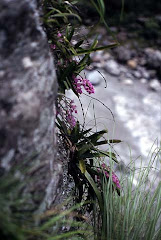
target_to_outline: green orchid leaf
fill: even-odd
[[[91,128],[88,129],[82,132],[83,135],[87,134],[89,132],[93,129]]]
[[[116,139],[115,139],[111,139],[107,141],[110,143],[119,143],[123,141]]]
[[[121,140],[113,139],[109,140],[105,140],[97,142],[97,146],[111,143],[111,144],[114,143],[118,143],[123,142]]]
[[[90,48],[88,49],[90,50],[94,49],[94,47],[95,49],[98,43],[97,36],[96,38],[93,42]]]
[[[84,41],[85,40],[81,40],[75,44],[74,48],[76,49],[80,47]]]
[[[117,163],[118,163],[118,161],[115,154],[113,152],[109,152],[97,149],[95,149],[96,151],[97,152],[104,155],[105,156],[107,156]]]
[[[89,174],[94,176],[98,175],[96,176],[100,175],[100,172],[97,172],[99,171],[92,168],[91,167],[89,164],[86,164],[86,168]]]
[[[70,42],[74,34],[74,28],[73,26],[69,35],[68,40]]]
[[[100,209],[103,214],[103,202],[101,194],[96,184],[91,176],[88,172],[89,171],[85,171],[85,176],[92,187],[97,197]]]
[[[64,80],[67,76],[72,75],[72,74],[74,71],[76,66],[75,62],[71,62],[67,68],[65,70],[63,74],[62,74],[60,79],[57,79],[61,82],[62,81],[64,81]]]
[[[78,147],[78,157],[80,157],[89,150],[93,147],[91,143],[87,144],[88,143],[84,144],[81,148],[80,150]]]
[[[102,140],[104,141],[100,141],[96,143],[97,146],[101,145],[108,144],[108,141],[106,140]]]
[[[86,141],[91,141],[93,143],[97,142],[106,132],[107,134],[107,130],[101,130],[103,131],[99,131],[93,134],[86,138],[88,140]]]
[[[98,158],[105,157],[105,154],[98,152],[87,152],[89,151],[85,152],[85,153],[81,155],[83,159],[90,158]]]
[[[67,38],[64,36],[64,41],[66,42],[68,49],[73,53],[71,54],[75,55],[78,53],[76,51]]]
[[[79,133],[79,137],[78,141],[82,139],[84,139],[85,135],[91,131],[93,129],[91,128],[89,129],[88,129],[84,131],[80,131]],[[78,143],[77,143],[78,145],[80,144]]]
[[[86,143],[92,143],[93,146],[97,145],[98,142],[97,142],[106,132],[107,134],[107,130],[103,130],[98,132],[97,132],[93,134],[88,137],[87,137],[77,145],[81,146],[80,147]],[[99,143],[98,145],[100,145]]]
[[[81,70],[83,70],[82,66],[83,67],[85,67],[90,60],[90,58],[89,54],[86,54],[83,58],[79,63],[77,66],[76,70],[78,74]]]
[[[70,88],[70,86],[69,86],[67,81],[63,81],[65,88],[65,89],[69,90]]]
[[[108,44],[110,45],[95,48],[86,50],[78,51],[77,53],[78,57],[80,55],[89,54],[93,52],[100,51],[102,51],[106,49],[110,49],[115,47],[118,46],[118,43],[114,43],[112,44]]]
[[[55,14],[49,16],[54,18],[57,17],[59,18],[60,17],[64,18],[65,22],[69,22],[68,21],[67,17],[72,17],[70,16],[76,17],[81,23],[81,19],[77,14],[71,13],[59,13]],[[48,22],[49,22],[53,19],[49,19]]]
[[[72,129],[71,134],[71,138],[73,143],[76,144],[78,141],[80,137],[80,126],[78,120],[74,128]]]
[[[86,170],[86,168],[85,161],[83,160],[79,160],[79,167],[82,173],[84,174]]]

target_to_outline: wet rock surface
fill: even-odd
[[[26,184],[24,191],[28,198],[27,203],[22,206],[30,211],[43,210],[51,206],[57,194],[57,190],[62,172],[61,163],[56,160],[56,150],[55,127],[54,123],[55,117],[55,112],[54,105],[57,88],[56,78],[53,61],[53,58],[50,53],[46,37],[41,25],[39,18],[39,12],[37,8],[37,1],[1,0],[0,5],[1,12],[0,13],[0,163],[1,173],[9,171],[15,166],[20,166],[23,171],[18,173]],[[24,169],[29,173],[24,176]]]

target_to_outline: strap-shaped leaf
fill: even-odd
[[[75,71],[75,66],[76,66],[75,62],[71,62],[67,69],[65,70],[60,79],[60,81],[64,81],[64,79],[72,73],[73,73],[74,69]]]
[[[93,144],[94,145],[98,145],[96,144],[99,139],[106,133],[107,133],[107,130],[103,130],[98,132],[97,132],[93,134],[88,137],[87,137],[82,141],[79,143],[79,146],[84,145],[85,143],[89,143],[88,142]]]
[[[53,19],[55,17],[60,17],[65,18],[65,19],[67,23],[67,17],[74,16],[72,17],[76,17],[81,23],[81,17],[80,19],[79,15],[72,13],[56,13],[58,14],[54,14],[52,15]],[[47,21],[50,22],[50,19]]]
[[[96,152],[100,152],[98,153],[105,155],[103,156],[107,156],[117,163],[118,163],[118,161],[115,154],[113,152],[109,152],[97,149],[96,148]]]
[[[103,130],[99,131],[93,134],[86,138],[87,140],[91,140],[92,144],[93,143],[99,140],[104,134],[108,132],[107,130]]]
[[[97,37],[93,42],[89,50],[91,50],[95,48],[97,46],[98,42]]]
[[[101,194],[98,188],[97,187],[97,186],[90,174],[89,175],[88,171],[85,171],[85,176],[92,187],[97,197],[100,209],[103,214],[103,202]]]
[[[77,55],[80,55],[89,54],[93,52],[99,51],[112,48],[118,46],[118,43],[112,43],[114,44],[110,44],[106,46],[94,48],[89,50],[82,50],[77,52]]]
[[[100,145],[112,143],[118,143],[123,142],[121,140],[113,139],[109,140],[105,140],[97,142],[97,146]]]
[[[123,141],[116,139],[115,139],[111,139],[107,141],[110,143],[119,143]]]
[[[78,156],[81,157],[82,155],[93,147],[93,146],[90,142],[89,144],[85,143],[81,148],[81,149],[78,150]]]
[[[77,49],[78,48],[83,44],[84,40],[81,40],[75,44],[74,48]]]
[[[70,33],[69,30],[71,28],[67,27],[67,32],[66,36],[68,37],[66,37],[69,42],[70,42],[73,36],[74,32],[74,27],[72,27]]]
[[[75,126],[72,130],[71,132],[71,136],[70,136],[72,140],[72,141],[75,145],[78,141],[80,137],[80,125],[78,121],[77,122]]]
[[[84,160],[79,160],[79,167],[82,173],[85,174],[86,168],[86,166]]]
[[[88,129],[82,132],[83,135],[87,134],[89,132],[93,129],[91,128]]]
[[[102,157],[106,156],[100,153],[96,152],[94,152],[86,151],[85,153],[81,155],[83,159],[92,158],[96,158]]]

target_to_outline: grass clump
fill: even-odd
[[[111,194],[111,183],[104,180],[104,189],[103,193],[104,197],[104,216],[102,226],[102,235],[100,239],[103,240],[107,239],[114,240],[112,239],[119,240],[160,240],[161,234],[161,182],[154,186],[156,179],[151,182],[147,182],[153,169],[153,163],[156,158],[161,161],[160,156],[160,149],[157,153],[153,153],[153,157],[146,168],[140,168],[139,170],[132,168],[128,176],[122,176],[122,180],[121,183],[122,187],[120,197],[116,194]],[[136,180],[136,175],[138,180],[136,186],[133,184]]]
[[[1,207],[0,216],[0,239],[5,240],[52,240],[63,239],[61,240],[70,239],[86,239],[86,235],[91,236],[93,235],[91,227],[87,222],[83,215],[78,216],[84,220],[80,222],[75,221],[79,214],[77,212],[85,203],[78,204],[73,206],[68,209],[64,210],[65,207],[69,200],[61,204],[51,208],[51,209],[39,215],[25,209],[26,205],[25,206],[26,199],[25,195],[20,194],[25,184],[17,177],[15,176],[15,172],[7,173],[0,177],[0,203]]]

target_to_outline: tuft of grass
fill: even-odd
[[[5,240],[38,240],[77,239],[86,240],[88,236],[93,236],[92,229],[88,223],[86,218],[82,215],[78,215],[77,211],[86,203],[81,203],[73,206],[68,209],[63,210],[68,203],[70,199],[63,203],[58,206],[52,208],[41,215],[35,217],[35,213],[27,209],[27,203],[25,194],[22,194],[23,189],[26,185],[26,182],[21,180],[16,174],[20,168],[20,166],[16,166],[13,170],[7,173],[3,173],[0,177],[0,204],[1,208],[0,215],[0,239]],[[78,217],[83,221],[75,221]],[[26,172],[30,171],[28,169]]]
[[[104,215],[103,217],[101,238],[97,238],[103,240],[107,239],[112,240],[160,240],[161,238],[161,183],[160,181],[154,189],[155,178],[151,183],[147,182],[153,168],[154,161],[161,161],[160,157],[161,149],[156,152],[158,153],[153,153],[147,167],[145,168],[142,167],[138,170],[134,168],[130,170],[129,176],[123,176],[122,181],[122,187],[121,196],[119,196],[115,193],[111,194],[112,190],[111,183],[112,181],[107,182],[105,178],[104,185],[103,195],[104,199]],[[136,179],[136,175],[138,180],[136,186],[133,184]]]

